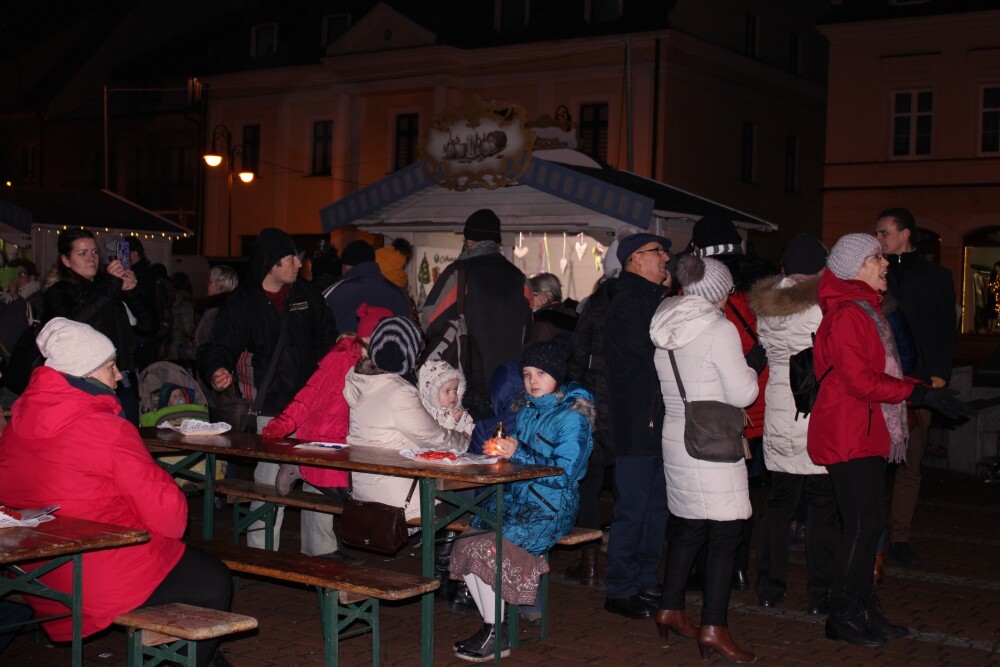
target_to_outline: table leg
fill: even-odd
[[[494,489],[494,496],[496,500],[496,510],[494,527],[496,539],[496,571],[494,583],[495,615],[496,623],[502,630],[503,626],[502,605],[502,572],[503,558],[502,551],[503,535],[502,531],[503,521],[503,484],[495,484]],[[495,643],[494,663],[499,663],[501,659],[502,643],[499,639],[500,635],[498,632],[498,639]]]
[[[422,575],[429,578],[434,576],[434,550],[436,537],[435,524],[435,500],[436,480],[432,478],[420,478],[420,489],[422,560]],[[425,667],[433,667],[434,661],[434,591],[422,595],[421,604],[422,609],[421,632],[421,664]]]
[[[214,535],[214,522],[215,500],[214,496],[216,461],[216,455],[213,453],[206,453],[205,460],[204,495],[204,516],[203,537],[207,540],[212,540]]]
[[[73,576],[73,593],[71,605],[72,619],[72,667],[82,667],[83,660],[82,651],[82,604],[83,600],[82,591],[82,553],[77,553],[72,556]]]

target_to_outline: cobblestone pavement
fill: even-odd
[[[908,665],[912,667],[947,665],[1000,665],[1000,483],[986,484],[978,479],[927,469],[914,523],[913,546],[923,559],[920,565],[902,567],[888,561],[884,582],[878,588],[884,614],[893,622],[910,626],[911,634],[877,649],[866,649],[824,639],[823,620],[806,614],[804,552],[792,552],[787,599],[774,609],[760,608],[752,591],[733,592],[729,616],[730,629],[739,644],[757,654],[759,665]],[[678,640],[668,648],[661,645],[652,622],[630,620],[603,611],[603,589],[570,583],[561,574],[576,559],[575,551],[553,552],[550,592],[550,636],[544,641],[523,645],[502,662],[509,665],[588,665],[627,666],[701,664],[695,642]],[[224,650],[233,667],[289,667],[324,664],[316,595],[312,590],[264,582],[251,582],[236,591],[233,610],[259,618],[258,632],[225,643]],[[416,602],[382,605],[381,665],[419,665],[420,607]],[[0,658],[4,666],[69,665],[69,646],[51,646],[41,632],[23,632]],[[452,643],[473,634],[481,622],[477,616],[451,614],[438,602],[435,643],[435,665],[466,665],[452,654]],[[124,666],[125,638],[121,630],[111,630],[85,642],[85,665]],[[367,635],[342,641],[340,664],[346,667],[372,665],[371,640]],[[416,572],[420,566],[415,542],[396,559],[366,556],[370,564]],[[293,511],[283,530],[282,550],[296,549],[297,521]],[[700,612],[700,593],[688,594],[688,611],[697,624]],[[228,536],[229,510],[221,514],[218,535]],[[755,511],[761,508],[767,491],[753,491]],[[192,499],[192,515],[199,516],[200,500]],[[714,656],[710,663],[723,664],[722,657]],[[527,638],[538,630],[522,629]],[[603,510],[610,512],[609,496]]]

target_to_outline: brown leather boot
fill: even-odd
[[[715,626],[701,625],[698,637],[698,644],[702,660],[708,660],[713,650],[729,661],[741,664],[753,663],[757,660],[754,654],[744,650],[737,646],[731,637],[727,626]]]
[[[685,638],[695,638],[698,636],[699,628],[691,623],[684,610],[669,610],[659,609],[656,614],[655,621],[661,641],[664,642],[664,646],[669,646],[669,633],[671,629],[678,635]]]
[[[884,565],[885,553],[884,549],[877,549],[873,575],[873,582],[875,585],[882,583],[884,572]]]
[[[567,568],[564,575],[569,579],[575,580],[585,585],[595,585],[599,583],[599,577],[597,569],[597,548],[588,548],[584,547],[581,551],[580,559],[578,563]]]

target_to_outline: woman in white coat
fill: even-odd
[[[684,409],[668,352],[673,351],[688,400],[717,400],[742,408],[752,404],[758,393],[757,376],[744,359],[738,331],[725,317],[722,310],[734,285],[728,269],[718,260],[688,256],[678,258],[676,274],[684,295],[665,299],[651,321],[650,334],[656,349],[654,358],[665,406],[662,444],[669,510],[677,530],[669,548],[662,595],[656,621],[662,640],[672,630],[685,637],[697,637],[702,657],[708,659],[713,649],[729,660],[742,663],[753,662],[757,656],[737,646],[728,632],[727,613],[734,563],[742,532],[742,521],[752,516],[745,462],[719,463],[693,459],[686,451],[683,440],[685,422]],[[686,580],[698,551],[704,543],[707,547],[701,629],[694,627],[684,612]]]
[[[822,318],[818,300],[817,286],[826,261],[827,252],[818,240],[806,234],[801,234],[790,242],[782,256],[784,275],[765,278],[754,285],[749,294],[749,302],[756,316],[760,342],[766,349],[770,371],[767,385],[763,443],[765,461],[772,483],[760,522],[756,590],[761,607],[771,608],[784,598],[787,582],[789,527],[803,494],[807,504],[808,612],[824,616],[829,610],[829,593],[833,557],[839,533],[837,504],[826,468],[813,463],[807,451],[808,416],[796,411],[789,378],[789,360],[792,355],[813,345],[812,338]]]
[[[347,445],[380,448],[397,451],[404,449],[433,449],[464,453],[468,447],[470,437],[463,432],[444,429],[422,405],[414,374],[417,359],[423,344],[422,334],[415,324],[403,317],[390,317],[381,321],[372,332],[367,358],[362,358],[346,377],[344,395],[350,409]],[[419,493],[414,492],[408,505],[406,499],[412,486],[412,479],[364,473],[352,473],[352,494],[357,500],[378,502],[398,507],[406,506],[406,518],[411,519],[420,517]]]

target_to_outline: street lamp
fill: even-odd
[[[243,145],[234,145],[231,130],[223,124],[219,124],[212,130],[211,149],[202,156],[208,166],[214,168],[226,161],[227,179],[227,255],[232,257],[232,205],[233,177],[238,158],[240,167],[237,173],[242,183],[250,183],[254,178],[254,173],[245,167],[245,151]],[[225,152],[219,151],[220,142]]]

